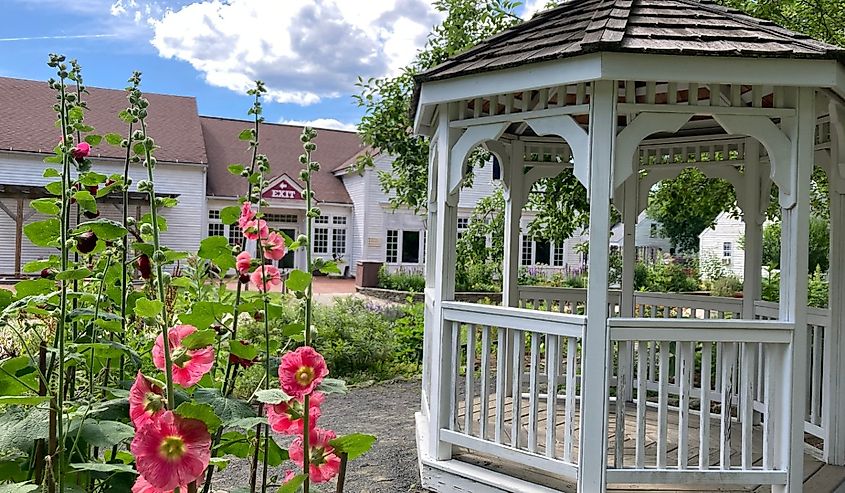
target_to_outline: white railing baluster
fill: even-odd
[[[522,383],[525,336],[524,332],[519,330],[513,330],[512,346],[512,352],[513,358],[512,362],[513,370],[513,374],[511,392],[512,403],[511,404],[512,413],[511,422],[511,446],[515,448],[519,448],[519,437],[521,429],[521,400],[522,402],[521,393]]]
[[[709,444],[710,436],[710,403],[711,381],[711,367],[712,349],[713,343],[706,342],[702,344],[701,370],[700,420],[699,423],[700,432],[699,439],[699,470],[705,470],[709,469],[709,464],[710,448]]]
[[[766,382],[764,388],[764,404],[765,410],[764,415],[763,438],[763,468],[766,470],[772,470],[774,466],[776,440],[775,435],[776,431],[775,413],[779,405],[776,401],[779,393],[778,385],[772,385],[772,379],[775,372],[779,370],[774,352],[771,347],[766,347],[764,351]]]
[[[637,386],[636,431],[637,432],[636,441],[635,463],[637,468],[641,469],[645,467],[646,418],[647,404],[647,375],[648,369],[647,358],[650,353],[649,342],[645,341],[637,341]]]
[[[488,434],[489,404],[490,397],[489,393],[490,389],[490,360],[491,344],[490,335],[491,329],[489,325],[482,326],[481,344],[480,395],[480,419],[479,436],[486,441]]]
[[[731,415],[732,401],[734,394],[734,371],[736,356],[736,343],[722,343],[721,358],[722,369],[721,406],[720,453],[720,469],[729,469],[731,466]]]
[[[669,342],[661,341],[659,351],[659,371],[658,412],[658,420],[657,455],[656,460],[658,469],[665,469],[667,466],[667,452],[668,410],[669,353]]]
[[[494,439],[495,443],[499,444],[503,443],[503,437],[505,422],[505,402],[507,390],[507,349],[509,337],[509,330],[498,326],[497,331],[497,349],[496,372],[496,393],[495,410]]]
[[[753,350],[750,343],[741,343],[741,357],[742,365],[740,389],[741,409],[742,413],[741,422],[741,460],[742,468],[747,470],[752,468],[753,461],[752,447],[753,443],[753,397],[751,381],[753,373],[754,364],[754,359]]]
[[[547,457],[555,458],[556,440],[556,426],[557,382],[560,360],[559,348],[560,341],[560,337],[556,335],[546,334],[546,367],[547,385],[546,430],[546,442],[545,453]]]
[[[466,332],[466,341],[467,339],[466,352],[465,389],[465,407],[464,434],[473,435],[473,423],[474,401],[475,396],[474,387],[475,343],[476,325],[467,325]]]
[[[455,322],[451,322],[451,345],[452,349],[450,379],[451,390],[450,395],[450,413],[449,426],[451,430],[456,430],[458,423],[458,419],[457,398],[458,388],[457,384],[460,367],[459,361],[460,357],[460,336],[461,324]]]
[[[575,410],[576,399],[577,341],[574,337],[567,337],[566,369],[566,390],[565,405],[564,428],[564,461],[570,462],[572,459]]]
[[[538,443],[539,394],[540,360],[540,335],[536,333],[531,333],[529,380],[529,400],[528,431],[528,450],[531,452],[536,452]]]
[[[624,466],[624,449],[625,433],[626,403],[628,392],[628,358],[630,343],[626,341],[617,344],[617,369],[616,392],[615,420],[615,451],[614,455],[615,467],[620,468]]]
[[[680,347],[676,347],[676,354],[680,352],[680,391],[678,437],[678,468],[682,470],[688,468],[689,450],[688,442],[689,420],[689,410],[691,387],[692,368],[695,362],[693,355],[693,343],[685,342],[677,343]]]
[[[810,416],[810,422],[817,425],[821,424],[821,394],[821,383],[823,370],[822,367],[823,351],[822,346],[822,327],[817,325],[811,325],[809,331],[812,335],[812,356],[810,370],[812,376],[810,398],[811,411]]]

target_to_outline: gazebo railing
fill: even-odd
[[[617,318],[609,320],[610,338],[613,345],[635,347],[632,369],[632,379],[620,378],[613,389],[615,396],[609,417],[609,457],[607,479],[608,483],[710,483],[733,484],[785,484],[787,477],[786,470],[776,464],[775,444],[788,442],[789,426],[782,412],[784,399],[791,398],[780,391],[784,368],[788,368],[794,324],[779,321],[628,318]],[[763,425],[754,425],[751,406],[740,406],[739,401],[751,398],[755,351],[761,344],[765,351],[764,371],[766,392]],[[656,429],[646,427],[647,414],[656,419]],[[626,362],[622,357],[615,362],[623,375]],[[732,442],[740,447],[739,457],[732,457]],[[652,370],[656,375],[657,390],[651,388]],[[653,371],[648,358],[656,354],[656,367]],[[722,353],[721,366],[716,363],[716,352]],[[633,389],[626,389],[629,381],[633,383]],[[631,395],[630,403],[622,396]],[[737,400],[737,391],[744,394]]]
[[[577,406],[580,381],[580,346],[585,326],[584,316],[457,302],[442,302],[444,329],[449,336],[442,341],[449,346],[451,358],[446,385],[450,399],[447,426],[440,430],[440,440],[453,445],[573,480],[577,477],[577,456],[579,417]],[[509,352],[506,347],[516,348]]]

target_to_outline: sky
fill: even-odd
[[[81,62],[86,85],[122,89],[133,70],[143,71],[143,91],[195,96],[200,114],[245,119],[251,100],[244,95],[254,79],[264,80],[269,89],[264,112],[268,122],[307,124],[325,128],[353,129],[363,112],[352,99],[358,77],[381,77],[396,74],[424,46],[427,33],[442,19],[429,0],[2,0],[4,17],[0,31],[0,76],[45,80],[55,75],[45,64],[49,53],[62,53]],[[529,0],[520,11],[527,15],[537,10],[544,0]]]

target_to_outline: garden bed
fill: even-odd
[[[356,290],[359,294],[397,303],[405,303],[410,299],[414,302],[420,302],[424,301],[424,293],[369,287],[364,287],[356,286]],[[501,303],[502,296],[500,292],[495,293],[491,292],[459,292],[455,294],[455,301],[476,303],[486,299],[495,304]]]

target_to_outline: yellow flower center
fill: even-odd
[[[302,386],[307,386],[313,381],[315,376],[313,368],[305,366],[301,366],[295,374],[295,378],[298,383]]]
[[[158,411],[164,408],[164,404],[161,396],[153,392],[147,392],[144,397],[143,404],[144,410],[148,413],[153,414]]]
[[[180,436],[166,436],[162,442],[159,450],[161,457],[171,461],[179,459],[186,453],[187,449],[185,442]]]

